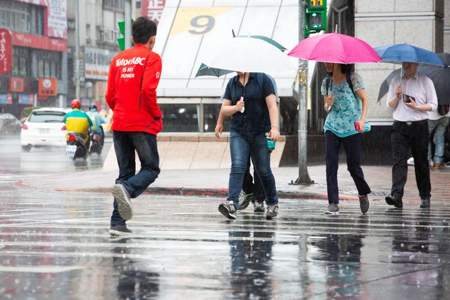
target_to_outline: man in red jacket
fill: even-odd
[[[140,17],[133,23],[132,32],[134,47],[123,51],[113,58],[110,66],[106,96],[106,101],[114,112],[112,125],[114,145],[120,172],[113,189],[114,203],[114,208],[111,218],[110,234],[117,235],[131,232],[126,225],[126,221],[132,218],[133,214],[130,199],[138,197],[160,174],[156,135],[162,130],[162,116],[156,98],[156,91],[160,78],[162,65],[160,56],[152,51],[155,42],[156,32],[156,24],[152,21],[145,17]],[[141,163],[141,169],[136,175],[135,156],[136,151]]]

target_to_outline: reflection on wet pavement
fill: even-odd
[[[20,144],[20,136],[13,137],[0,137],[0,176],[7,174],[35,175],[44,173],[60,173],[78,171],[101,168],[104,160],[112,144],[112,139],[108,137],[105,141],[105,145],[101,156],[94,154],[89,156],[87,160],[80,159],[75,161],[70,160],[66,155],[65,147],[56,147],[34,148],[29,152],[22,151]],[[0,177],[0,184],[4,178]]]
[[[388,209],[380,203],[373,203],[369,216],[360,216],[358,203],[344,202],[340,216],[331,217],[323,215],[324,201],[282,200],[279,219],[267,222],[262,215],[255,214],[250,210],[243,212],[234,223],[226,221],[215,211],[220,199],[203,198],[146,196],[134,202],[135,218],[128,224],[134,233],[126,238],[110,238],[108,231],[108,219],[111,209],[111,198],[104,194],[63,193],[21,190],[3,191],[0,207],[0,299],[450,299],[450,253],[449,226],[450,210],[445,207],[435,207],[427,212],[412,207],[401,210]]]

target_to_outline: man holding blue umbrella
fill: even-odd
[[[437,98],[433,82],[426,76],[417,73],[418,63],[412,62],[404,62],[402,65],[403,70],[402,75],[395,78],[391,81],[387,98],[387,106],[393,110],[394,125],[391,135],[391,140],[393,157],[392,180],[391,194],[385,198],[387,204],[400,208],[403,206],[402,199],[407,178],[407,160],[411,151],[415,163],[415,168],[416,180],[421,200],[420,208],[430,208],[430,203],[431,193],[430,172],[428,162],[428,142],[429,138],[428,123],[428,112],[437,109]]]

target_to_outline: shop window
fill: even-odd
[[[203,104],[204,109],[203,110],[204,118],[203,131],[206,132],[214,132],[216,124],[220,111],[221,107],[221,103],[217,103],[219,104]],[[229,129],[229,122],[227,118],[224,123],[224,131],[228,131]]]
[[[199,132],[198,111],[198,105],[194,104],[161,104],[160,106],[163,113],[164,129],[165,132]]]
[[[124,0],[103,0],[103,8],[106,9],[116,11],[124,11],[125,7],[125,3]]]
[[[43,18],[44,12],[44,7],[16,1],[4,0],[0,0],[0,27],[5,27],[10,29],[14,31],[26,33],[38,34],[42,35],[44,22]]]
[[[37,73],[37,77],[53,77],[61,79],[61,54],[58,52],[43,51],[39,50],[35,50],[35,55],[37,60],[38,68]]]
[[[18,47],[14,47],[13,52],[13,75],[15,76],[19,76],[24,77],[31,76],[31,62],[30,51],[28,48]]]

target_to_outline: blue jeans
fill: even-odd
[[[278,199],[276,189],[275,180],[270,167],[270,154],[266,144],[266,138],[264,133],[257,135],[244,135],[234,130],[230,130],[230,145],[231,159],[232,163],[229,181],[229,191],[228,200],[233,202],[237,209],[239,206],[239,197],[243,184],[244,179],[248,166],[249,158],[251,158],[257,174],[261,180],[267,204],[270,205],[278,204]]]
[[[435,132],[433,137],[433,141],[435,146],[434,157],[433,157],[431,140],[428,149],[428,159],[433,161],[434,163],[439,164],[443,162],[444,157],[445,139],[445,135],[447,128],[449,124],[449,117],[443,117],[438,120],[428,120],[430,137],[434,130]]]
[[[119,168],[119,176],[116,181],[124,186],[131,198],[135,198],[145,191],[148,186],[155,181],[160,172],[156,136],[142,132],[123,132],[113,131],[114,146]],[[124,225],[125,222],[118,213],[116,200],[114,200],[114,209],[111,218],[111,226]],[[141,164],[141,169],[136,175],[135,156],[137,152]]]

